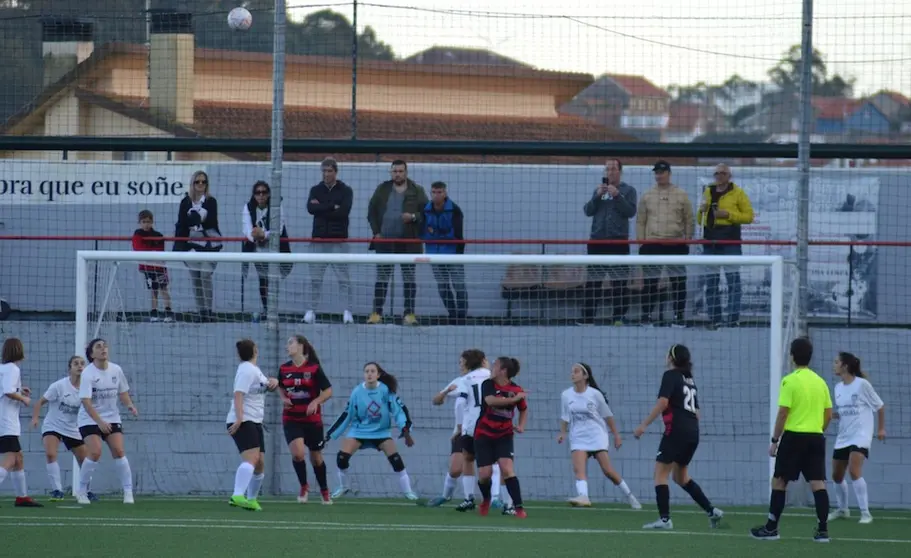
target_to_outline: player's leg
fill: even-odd
[[[495,508],[506,507],[509,505],[505,500],[507,499],[501,499],[501,486],[503,485],[504,479],[498,463],[494,463],[492,467],[491,488],[491,506]]]
[[[633,509],[641,509],[641,505],[621,476],[612,466],[607,449],[595,453],[594,457],[601,469],[603,473],[614,485],[620,489]]]
[[[778,528],[780,519],[786,503],[786,491],[788,483],[798,479],[800,474],[800,464],[801,440],[792,436],[787,432],[782,435],[777,449],[775,461],[767,522],[764,526],[756,527],[751,529],[751,535],[755,538],[762,540],[780,540]]]
[[[396,444],[393,439],[389,438],[379,444],[379,448],[386,456],[393,470],[398,476],[400,488],[402,492],[408,500],[414,501],[418,500],[418,496],[412,489],[410,478],[408,474],[403,460],[398,452]]]
[[[87,447],[82,439],[64,437],[63,441],[66,447],[73,455],[76,459],[78,466],[81,468],[87,456]],[[91,490],[90,484],[87,488],[86,496],[90,502],[98,501],[98,498]]]
[[[582,450],[573,450],[571,453],[571,459],[577,494],[576,496],[568,500],[569,504],[574,507],[590,507],[591,503],[589,497],[587,477],[587,460],[589,456],[589,452]]]
[[[89,487],[95,471],[101,458],[103,441],[104,436],[97,425],[92,425],[78,428],[83,439],[85,448],[85,456],[80,467],[80,482],[76,492],[77,502],[84,505],[90,503],[88,496]]]
[[[485,438],[474,438],[474,451],[477,469],[478,487],[482,496],[482,501],[479,507],[479,513],[482,515],[487,515],[491,502],[491,490],[493,471],[493,466],[497,461],[494,451],[492,440]]]
[[[494,448],[494,455],[500,467],[505,486],[512,502],[512,507],[515,511],[514,515],[519,518],[523,518],[527,517],[524,507],[519,480],[515,473],[514,458],[514,440],[512,436],[508,436],[495,441]]]
[[[252,507],[253,511],[259,511],[262,509],[258,502],[258,497],[264,482],[265,460],[265,452],[264,435],[262,436],[263,442],[259,447],[259,451],[254,467],[253,475],[248,486],[245,494],[249,503]]]
[[[643,529],[673,529],[673,524],[670,518],[670,495],[668,483],[668,479],[673,469],[673,457],[668,450],[663,448],[657,456],[654,471],[654,482],[656,497],[656,501],[659,517],[657,521],[643,525]],[[669,447],[664,442],[665,438],[660,445],[664,448]]]
[[[60,467],[58,461],[58,449],[60,441],[56,434],[49,432],[42,435],[42,440],[46,458],[46,468],[52,492],[50,499],[52,501],[59,501],[65,498],[62,486]]]
[[[337,488],[330,496],[334,499],[339,498],[350,491],[350,487],[348,483],[347,472],[350,465],[350,460],[353,455],[361,446],[361,442],[353,438],[346,438],[342,440],[341,447],[337,455],[337,473],[339,484]]]
[[[43,507],[43,505],[36,502],[28,496],[27,482],[24,467],[24,457],[20,447],[19,451],[13,452],[13,456],[12,465],[9,469],[9,474],[15,493],[15,507]]]
[[[113,459],[114,465],[121,483],[123,491],[123,502],[126,504],[134,504],[132,474],[129,462],[125,454],[124,445],[124,437],[120,429],[120,425],[112,424],[112,431],[106,440]]]
[[[852,446],[851,451],[849,456],[848,469],[861,513],[861,517],[858,523],[865,524],[871,523],[873,519],[869,510],[867,486],[866,482],[862,475],[863,466],[868,454],[868,450]]]
[[[719,509],[714,507],[699,485],[688,475],[688,465],[690,460],[684,457],[681,462],[675,463],[673,474],[675,482],[688,493],[693,500],[706,512],[710,520],[710,526],[714,528],[718,527],[719,523],[723,516],[723,512]]]
[[[431,500],[427,503],[427,507],[438,507],[451,499],[453,495],[464,466],[464,459],[461,448],[461,436],[455,433],[451,438],[451,449],[448,467],[441,495]]]
[[[255,424],[249,421],[244,421],[232,436],[241,458],[241,462],[236,471],[232,496],[229,501],[230,505],[244,509],[253,510],[258,508],[258,503],[249,501],[246,495],[254,476],[256,468],[259,464],[262,444],[261,431],[257,429]]]
[[[299,494],[297,500],[300,503],[306,503],[308,499],[309,488],[307,476],[306,457],[304,438],[304,433],[299,423],[288,422],[283,424],[283,430],[292,460],[292,465],[299,483]]]
[[[849,495],[847,483],[845,479],[845,475],[847,471],[850,453],[850,447],[836,448],[833,453],[832,464],[832,479],[837,508],[829,514],[828,520],[830,521],[841,518],[846,518],[850,516],[849,505]]]
[[[475,474],[475,445],[473,436],[463,435],[461,438],[461,442],[463,461],[463,466],[461,479],[465,498],[456,508],[457,511],[463,512],[471,510],[475,508],[474,490],[477,480]]]
[[[320,489],[321,503],[328,505],[332,503],[328,487],[327,470],[322,451],[324,449],[325,441],[323,426],[320,422],[320,424],[309,424],[305,425],[303,442],[309,451],[309,459]]]

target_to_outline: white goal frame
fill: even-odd
[[[90,284],[89,262],[150,262],[173,263],[197,262],[303,264],[317,263],[378,264],[467,264],[507,266],[511,265],[630,266],[758,266],[769,267],[771,272],[770,307],[769,386],[769,438],[774,427],[778,409],[778,398],[783,368],[785,339],[784,308],[784,286],[785,262],[782,256],[714,256],[696,255],[662,256],[625,255],[611,256],[579,255],[501,255],[487,254],[471,255],[352,254],[314,253],[172,252],[118,251],[97,251],[81,250],[76,252],[76,281],[74,354],[83,354],[89,337],[88,308]],[[73,458],[73,491],[78,487],[79,467]],[[774,471],[774,458],[770,458],[769,467],[770,480]]]

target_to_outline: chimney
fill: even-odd
[[[169,10],[151,10],[150,35],[149,84],[150,106],[152,113],[173,122],[192,124],[194,120],[194,79],[195,39],[191,14]]]
[[[93,23],[83,20],[58,17],[49,17],[41,20],[42,28],[42,49],[44,73],[43,82],[44,87],[56,82],[90,56],[93,51]]]

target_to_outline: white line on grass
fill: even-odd
[[[183,519],[149,518],[140,520],[111,522],[111,518],[80,518],[76,521],[60,521],[62,517],[48,517],[46,522],[37,517],[24,521],[15,516],[0,516],[0,519],[19,519],[18,521],[0,521],[0,525],[19,527],[98,527],[100,521],[105,521],[103,528],[209,529],[305,530],[426,532],[441,533],[463,532],[472,533],[490,533],[489,527],[458,525],[435,525],[373,524],[330,522],[309,522],[302,523],[248,520]],[[521,534],[631,535],[671,536],[675,535],[730,538],[750,538],[749,535],[708,531],[663,531],[603,529],[557,528],[537,527],[527,528],[498,525],[497,532]],[[911,544],[911,540],[840,537],[834,540],[841,542],[901,544]],[[783,537],[784,540],[810,540],[806,537]]]

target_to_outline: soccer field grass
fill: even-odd
[[[287,500],[262,499],[263,512],[250,512],[229,507],[224,499],[187,499],[139,498],[135,506],[125,506],[112,497],[106,501],[79,508],[74,502],[49,503],[44,509],[19,509],[4,501],[0,510],[0,539],[5,547],[1,554],[14,556],[121,557],[176,557],[211,558],[276,556],[339,557],[350,556],[460,558],[482,556],[546,558],[596,556],[678,557],[797,556],[855,557],[864,554],[882,557],[911,557],[911,512],[875,511],[875,523],[860,526],[854,518],[830,524],[831,544],[818,544],[811,540],[814,523],[812,509],[788,509],[782,524],[782,540],[773,543],[750,539],[747,529],[764,521],[763,509],[728,509],[722,529],[711,530],[703,513],[691,507],[673,509],[674,532],[643,532],[640,525],[656,517],[651,505],[639,512],[613,505],[587,509],[571,509],[558,503],[530,503],[526,521],[500,515],[496,509],[487,517],[455,512],[453,506],[431,509],[400,501],[347,499],[328,507],[315,502],[303,505]]]

